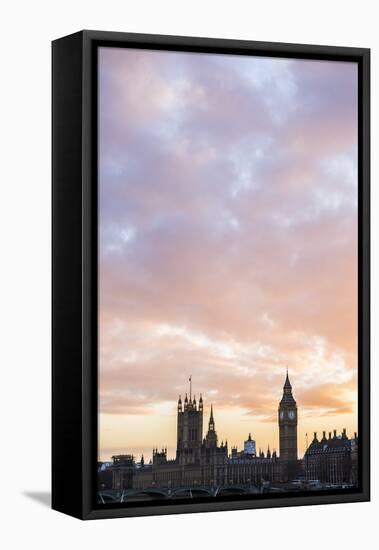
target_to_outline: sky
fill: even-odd
[[[218,438],[241,448],[250,431],[259,448],[278,448],[277,412],[287,365],[299,416],[298,433],[299,457],[315,432],[347,429],[349,435],[357,430],[357,67],[354,63],[113,48],[99,48],[99,458],[105,460],[118,453],[130,453],[150,459],[152,447],[167,447],[170,458],[175,456],[177,399],[188,390],[188,379],[191,374],[193,394],[203,396],[206,428],[212,403]]]

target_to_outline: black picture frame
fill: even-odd
[[[52,509],[83,519],[89,519],[261,508],[366,501],[370,500],[370,50],[361,48],[275,43],[235,40],[137,34],[85,30],[52,42],[52,211],[53,215],[52,288]],[[358,488],[348,493],[340,491],[276,495],[253,500],[239,496],[226,499],[191,501],[183,499],[172,504],[166,501],[119,505],[96,505],[97,422],[97,93],[97,50],[98,46],[114,46],[164,50],[331,60],[357,62],[359,83],[358,206],[358,298],[359,302],[358,345],[358,419],[360,439],[359,450],[360,483]]]

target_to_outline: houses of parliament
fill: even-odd
[[[177,405],[177,434],[176,457],[168,460],[166,447],[160,450],[154,448],[150,463],[146,464],[142,456],[140,463],[136,463],[132,455],[119,455],[113,457],[112,474],[112,489],[144,489],[149,488],[204,487],[260,484],[264,481],[272,483],[284,483],[296,477],[300,462],[297,455],[297,405],[292,393],[292,389],[287,371],[281,400],[278,407],[279,453],[268,448],[266,452],[256,449],[256,445],[250,434],[244,443],[244,449],[240,451],[234,446],[229,450],[228,441],[219,441],[216,429],[214,409],[211,405],[207,429],[204,437],[203,432],[203,418],[204,406],[201,394],[198,403],[191,393],[182,400],[180,396]]]

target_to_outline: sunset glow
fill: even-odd
[[[278,409],[287,367],[298,409],[298,435],[299,457],[304,453],[307,433],[347,429],[348,435],[357,430],[357,66],[353,63],[109,48],[99,48],[99,458],[105,460],[118,453],[144,454],[149,459],[153,447],[167,447],[170,458],[175,456],[177,399],[188,391],[188,378],[192,374],[192,391],[197,397],[202,393],[206,426],[212,402],[218,438],[241,448],[250,431],[260,448],[278,449]]]

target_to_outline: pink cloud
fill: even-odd
[[[103,49],[100,56],[100,405],[102,412],[116,414],[151,414],[156,403],[175,400],[179,392],[185,392],[188,373],[193,373],[198,389],[224,409],[241,407],[259,417],[261,422],[272,422],[282,386],[284,364],[290,364],[304,409],[326,405],[333,414],[352,411],[352,405],[338,396],[341,388],[355,388],[357,316],[356,107],[356,67],[352,64],[282,60],[287,70],[260,58],[259,63],[272,75],[258,83],[246,76],[246,58],[243,66],[224,57],[111,49]],[[275,79],[275,71],[289,82]],[[285,102],[281,89],[289,88]],[[275,107],[284,116],[276,118]],[[257,66],[252,59],[252,76]],[[169,328],[160,335],[161,326]]]

